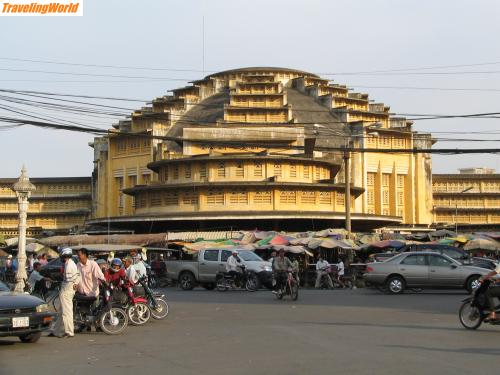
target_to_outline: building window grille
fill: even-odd
[[[217,174],[218,177],[226,177],[225,163],[224,162],[220,162],[218,165]]]
[[[400,188],[404,188],[405,184],[405,176],[403,175],[397,175],[397,187]]]
[[[326,204],[331,205],[332,201],[332,196],[331,192],[320,192],[319,195],[319,203],[322,204]]]
[[[391,186],[390,185],[390,176],[392,175],[385,173],[383,173],[382,176],[382,186],[387,187]]]
[[[388,190],[383,190],[382,195],[382,203],[385,204],[389,204],[390,200],[390,195]]]
[[[368,174],[367,172],[367,186],[371,186],[371,187],[375,186],[375,179],[376,173],[369,172]]]
[[[206,178],[207,176],[207,165],[205,163],[201,163],[200,166],[200,178]]]
[[[163,197],[164,203],[165,205],[170,206],[174,206],[178,205],[178,198],[179,200],[178,192],[166,192]]]
[[[374,205],[375,203],[375,192],[372,190],[368,190],[367,193],[367,204],[370,205]]]
[[[402,192],[398,192],[397,195],[397,203],[399,206],[403,206],[404,204],[404,193]]]
[[[315,167],[315,180],[320,180],[321,178],[321,168],[319,167]]]
[[[238,190],[230,192],[229,201],[232,204],[248,204],[248,195],[246,191],[244,190]]]
[[[189,164],[185,164],[184,169],[185,179],[191,179],[191,165]]]
[[[183,198],[182,200],[183,204],[188,205],[193,205],[198,204],[198,194],[195,192],[186,192],[183,194]]]
[[[258,162],[254,164],[254,177],[262,177],[263,175],[263,168],[261,163]]]
[[[280,194],[280,203],[289,204],[296,204],[296,192],[294,191],[281,191]]]
[[[179,179],[179,166],[177,165],[176,164],[173,168],[173,179],[175,180]]]
[[[274,166],[274,176],[279,177],[283,176],[282,175],[282,165],[279,163],[275,163]]]
[[[257,204],[270,204],[272,200],[271,193],[270,191],[261,191],[255,193],[253,201]]]
[[[236,166],[235,176],[238,177],[244,177],[244,168],[243,164],[239,163]]]
[[[302,192],[301,193],[301,202],[304,204],[315,204],[315,192],[313,191],[304,191]]]
[[[221,190],[210,189],[208,192],[207,199],[207,204],[210,205],[224,205],[224,192]]]
[[[152,207],[161,206],[162,202],[160,193],[152,193],[150,197],[150,204]]]
[[[294,164],[290,165],[290,177],[294,178],[297,177],[297,165],[292,165]]]
[[[310,177],[310,166],[303,166],[303,176],[305,179],[309,179]]]
[[[337,192],[336,195],[336,205],[344,205],[345,201],[345,195],[342,193]]]

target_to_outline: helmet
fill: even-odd
[[[112,259],[111,264],[112,268],[114,266],[120,266],[121,268],[122,264],[122,261],[118,258],[113,258],[115,259]]]
[[[63,248],[60,253],[60,256],[63,257],[71,257],[73,255],[72,250],[71,248]]]

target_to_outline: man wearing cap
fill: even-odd
[[[73,298],[78,285],[80,281],[80,275],[77,267],[72,258],[72,248],[65,248],[61,250],[60,256],[64,266],[63,271],[63,279],[59,296],[60,308],[56,309],[61,312],[56,321],[53,330],[52,335],[59,337],[74,337],[73,306]]]

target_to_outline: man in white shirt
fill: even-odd
[[[315,288],[320,288],[321,281],[322,277],[326,277],[329,288],[333,288],[333,283],[327,270],[328,269],[330,265],[327,261],[323,259],[322,255],[318,255],[318,260],[316,264],[316,271],[317,275],[315,284]]]
[[[33,265],[33,270],[30,275],[28,279],[28,284],[30,287],[30,292],[32,293],[35,291],[42,293],[40,294],[45,294],[47,291],[47,289],[44,282],[46,280],[50,280],[50,279],[43,276],[42,276],[39,272],[41,268],[41,264],[39,262],[35,262]]]
[[[127,256],[124,260],[124,265],[128,281],[133,285],[136,284],[139,279],[139,277],[133,265],[133,261],[131,257]]]
[[[340,287],[344,288],[346,287],[344,283],[343,284],[343,280],[345,273],[345,268],[344,263],[342,258],[339,258],[339,262],[337,265],[337,282],[342,286]]]
[[[61,252],[60,256],[64,266],[63,279],[59,295],[60,309],[56,307],[61,313],[55,323],[53,331],[53,335],[60,337],[74,337],[73,308],[73,299],[77,286],[80,281],[80,276],[76,265],[72,258],[72,248],[64,248]]]
[[[238,255],[237,251],[233,251],[231,256],[227,258],[226,265],[226,270],[229,275],[233,277],[234,281],[235,280],[239,277],[239,262]]]

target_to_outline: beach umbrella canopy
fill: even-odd
[[[464,249],[465,250],[469,251],[476,250],[499,251],[500,249],[500,244],[499,242],[492,239],[478,238],[471,240],[465,244]]]
[[[312,249],[315,249],[319,247],[327,248],[331,249],[336,248],[348,249],[352,249],[352,246],[342,241],[336,240],[329,238],[314,238],[309,242],[308,247]]]
[[[438,230],[433,232],[429,232],[428,235],[431,239],[436,238],[455,237],[457,236],[457,233],[455,232],[443,229],[444,230]]]
[[[380,241],[370,244],[370,247],[379,248],[379,249],[390,248],[399,249],[406,245],[406,243],[401,241],[391,240],[383,240],[385,241]]]
[[[274,245],[288,245],[289,243],[289,242],[284,236],[280,235],[277,235],[269,241],[269,244]]]

